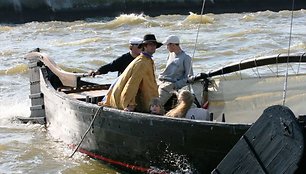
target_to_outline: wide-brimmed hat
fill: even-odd
[[[154,34],[146,34],[143,39],[142,45],[143,44],[145,44],[151,42],[156,43],[157,46],[155,47],[157,48],[161,47],[163,44],[159,42],[158,43]]]

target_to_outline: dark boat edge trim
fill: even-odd
[[[132,170],[135,171],[148,173],[152,173],[152,169],[144,167],[133,165],[118,161],[108,158],[107,158],[103,156],[86,150],[82,148],[79,148],[78,151],[87,155],[93,158],[101,160],[107,163],[112,164],[118,166],[124,167]],[[166,174],[166,172],[164,171],[158,171],[160,172],[155,171],[154,174]],[[73,145],[69,145],[70,148],[75,148],[76,146],[74,143]]]

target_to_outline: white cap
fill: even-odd
[[[179,44],[180,42],[180,41],[178,37],[179,36],[171,35],[167,37],[162,43],[165,45],[170,44],[168,43]]]
[[[142,39],[137,37],[134,37],[129,40],[129,44],[134,45],[138,45],[142,43]]]

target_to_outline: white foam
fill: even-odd
[[[25,117],[29,117],[30,115],[30,100],[25,92],[18,91],[17,93],[13,94],[4,95],[2,99],[1,97],[0,104],[0,126],[5,126],[9,124],[16,123],[16,117],[18,116]]]

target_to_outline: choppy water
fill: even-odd
[[[180,36],[183,48],[189,55],[193,56],[194,73],[205,72],[232,62],[247,58],[265,55],[271,55],[288,52],[291,11],[274,12],[266,11],[265,12],[234,14],[207,14],[201,19],[200,15],[191,14],[187,16],[181,15],[163,15],[155,17],[134,14],[122,15],[116,18],[97,18],[71,22],[52,21],[48,22],[34,22],[16,25],[0,24],[0,163],[0,173],[51,173],[115,173],[117,172],[99,163],[80,154],[75,155],[71,160],[68,156],[73,152],[63,144],[51,138],[41,125],[21,124],[14,118],[18,116],[30,116],[29,84],[27,65],[27,60],[23,60],[26,53],[38,46],[51,57],[65,70],[76,72],[86,72],[110,61],[127,51],[129,37],[136,36],[141,37],[148,33],[154,33],[160,42],[172,33]],[[306,52],[306,10],[294,11],[291,52]],[[165,65],[167,52],[166,47],[160,47],[154,56],[158,75]],[[110,74],[89,80],[100,82],[111,82],[117,73],[108,73]],[[198,40],[194,56],[193,55],[199,23],[200,27]]]

